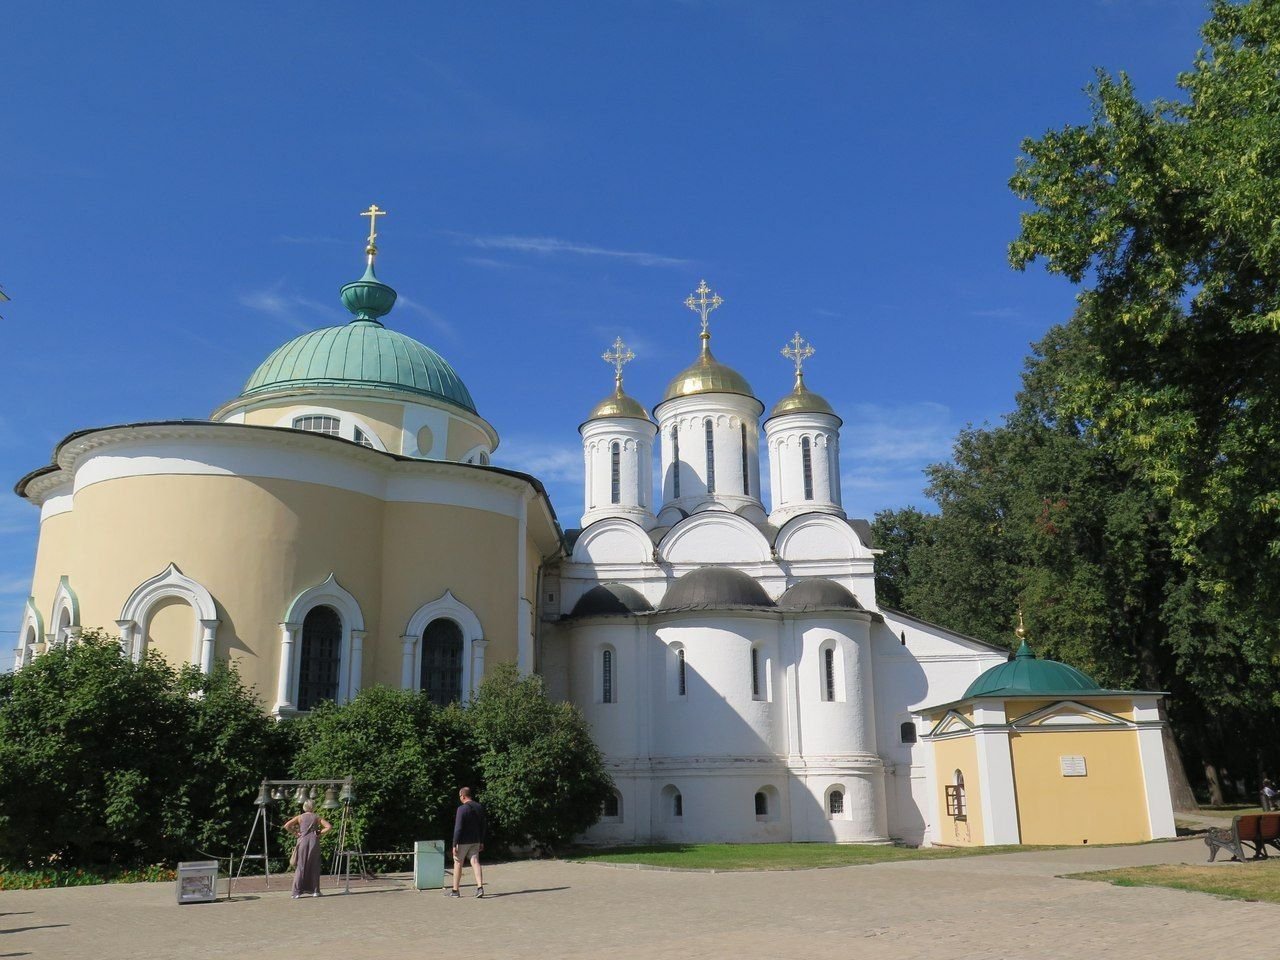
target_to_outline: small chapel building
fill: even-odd
[[[452,366],[433,349],[383,325],[397,293],[375,276],[376,234],[371,225],[365,274],[340,289],[351,322],[308,332],[276,349],[207,420],[163,420],[78,430],[57,446],[52,463],[19,480],[16,493],[42,510],[37,555],[16,653],[18,668],[89,627],[116,628],[127,657],[155,650],[177,665],[231,661],[275,716],[305,712],[323,700],[347,701],[373,683],[426,692],[436,703],[468,702],[493,662],[543,675],[548,692],[582,707],[617,786],[587,842],[786,841],[985,843],[1063,841],[1039,825],[1070,801],[1100,816],[1118,803],[1133,811],[1107,837],[1135,840],[1173,834],[1160,737],[1159,694],[984,687],[1008,665],[1008,651],[877,604],[871,527],[842,509],[840,417],[805,381],[804,362],[814,352],[797,334],[783,352],[795,364],[792,389],[767,408],[742,375],[712,355],[710,317],[722,302],[704,283],[685,302],[702,321],[697,355],[670,383],[652,411],[624,391],[622,372],[632,353],[619,340],[605,358],[616,366],[614,388],[583,421],[584,503],[580,527],[564,531],[539,480],[490,463],[500,438]],[[1042,742],[1088,758],[1089,788],[1061,794],[1050,784]],[[1096,732],[1129,733],[1133,744],[1095,751]],[[1028,735],[1041,727],[1091,738],[1087,746]],[[1076,826],[1066,832],[1101,843],[1099,830]],[[951,815],[957,795],[967,804],[963,820]]]

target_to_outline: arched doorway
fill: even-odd
[[[338,699],[343,633],[341,617],[335,609],[326,605],[318,605],[308,612],[303,623],[299,663],[297,710],[308,711],[322,701]]]
[[[423,631],[419,687],[421,691],[427,694],[432,703],[443,706],[461,700],[463,687],[463,634],[459,625],[451,619],[439,618],[430,622]]]

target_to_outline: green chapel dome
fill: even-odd
[[[346,324],[310,331],[280,346],[254,371],[242,390],[241,397],[305,388],[339,387],[373,391],[388,390],[417,394],[451,404],[476,415],[475,404],[465,384],[447,361],[432,349],[405,334],[385,328],[379,320],[391,310],[397,297],[394,289],[375,278],[372,255],[377,254],[371,238],[369,264],[363,277],[341,287],[341,298],[355,318]]]
[[[1014,658],[987,670],[973,681],[962,697],[966,700],[978,697],[996,697],[1087,694],[1101,691],[1100,686],[1090,677],[1069,665],[1055,661],[1038,659],[1024,639]]]

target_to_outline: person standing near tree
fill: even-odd
[[[283,824],[285,830],[296,835],[295,864],[292,898],[297,899],[303,896],[320,897],[321,860],[319,838],[331,830],[331,823],[315,814],[313,801],[308,800],[303,803],[303,812]]]
[[[464,786],[459,791],[460,804],[456,813],[452,847],[453,865],[453,882],[448,897],[460,898],[460,885],[464,863],[470,861],[477,885],[476,898],[484,898],[484,889],[480,854],[483,849],[486,829],[486,821],[483,807],[473,799],[471,788]]]

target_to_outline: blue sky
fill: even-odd
[[[974,3],[618,2],[587,3],[33,4],[8,9],[0,74],[0,281],[10,296],[0,327],[8,376],[0,387],[0,474],[7,484],[47,461],[57,440],[83,426],[204,415],[233,394],[270,350],[301,331],[344,320],[336,289],[360,273],[364,208],[374,201],[391,212],[380,225],[379,275],[401,293],[388,324],[433,346],[453,363],[504,440],[495,460],[542,476],[566,528],[581,512],[577,423],[612,384],[600,352],[620,333],[640,354],[628,371],[628,391],[649,405],[696,352],[697,319],[680,303],[703,275],[726,299],[713,324],[717,357],[741,370],[768,405],[789,388],[789,367],[777,352],[795,329],[818,347],[807,378],[843,415],[844,493],[851,515],[926,502],[921,467],[946,457],[956,430],[1008,411],[1028,345],[1071,310],[1074,292],[1065,282],[1006,265],[1021,205],[1006,189],[1021,138],[1088,117],[1083,89],[1095,67],[1129,70],[1143,98],[1174,95],[1174,75],[1191,64],[1206,6],[1199,2]],[[36,511],[12,496],[0,499],[0,669],[29,589]]]

